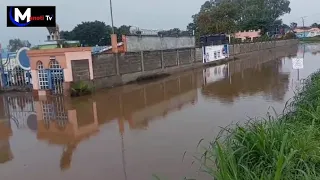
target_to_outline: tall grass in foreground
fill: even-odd
[[[224,135],[211,143],[210,147],[206,150],[201,159],[204,170],[215,179],[220,180],[316,180],[320,180],[320,72],[316,72],[304,81],[304,88],[297,93],[286,107],[283,115],[275,117],[271,117],[250,122],[243,126],[238,126],[230,128],[224,130]]]

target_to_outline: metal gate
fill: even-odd
[[[31,74],[30,70],[28,70],[22,69],[16,59],[15,54],[8,54],[7,58],[5,61],[1,61],[1,82],[3,86],[2,88],[26,88],[30,88],[32,87]]]
[[[50,67],[48,77],[49,75],[49,87],[52,91],[52,94],[58,95],[59,94],[63,94],[63,87],[64,77],[63,70],[60,65],[59,62],[54,59],[50,61]]]
[[[59,95],[59,94],[63,94],[63,86],[64,78],[63,69],[50,69],[49,72],[49,87],[52,91],[52,94]]]

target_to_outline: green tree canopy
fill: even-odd
[[[295,22],[291,22],[290,25],[291,30],[295,30],[293,29],[297,28],[298,24]]]
[[[110,36],[111,32],[112,34],[112,30],[110,26],[106,26],[104,22],[98,21],[95,21],[91,22],[81,22],[83,23],[77,25],[72,31],[74,38],[77,38],[75,39],[80,40],[81,44],[83,44],[89,46],[94,46],[98,44],[109,44],[111,43]]]
[[[21,48],[24,47],[31,47],[31,43],[27,40],[21,40],[17,38],[18,39],[10,39],[9,41],[9,45],[7,47],[10,52],[15,52]]]
[[[316,23],[313,23],[311,26],[311,27],[316,28],[320,28],[320,24]]]
[[[83,23],[77,25],[72,31],[61,31],[60,34],[61,38],[67,40],[79,40],[81,44],[85,46],[106,45],[110,45],[111,43],[111,39],[110,35],[112,34],[112,27],[100,21],[94,21],[90,22],[81,22]],[[121,41],[121,35],[128,35],[130,32],[130,26],[123,25],[118,28],[114,27],[115,32],[118,36],[118,41]]]
[[[240,30],[248,30],[261,29],[264,31],[268,31],[276,26],[279,26],[279,22],[283,23],[279,18],[283,15],[290,12],[291,10],[289,6],[291,2],[288,0],[211,0],[205,2],[201,7],[199,12],[193,16],[193,22],[188,25],[187,30],[195,30],[198,35],[218,33],[227,33],[234,32]]]
[[[189,30],[185,31],[181,30],[178,28],[173,28],[173,29],[162,31],[161,31],[157,34],[160,36],[172,37],[183,36],[188,36],[192,35],[192,31],[187,31]]]

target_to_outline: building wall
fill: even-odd
[[[84,72],[87,71],[89,72],[89,79],[92,80],[93,78],[92,57],[91,52],[91,48],[76,47],[74,48],[64,48],[52,49],[34,50],[30,50],[27,54],[30,60],[31,72],[32,78],[33,90],[39,91],[39,82],[37,64],[39,61],[43,63],[44,69],[50,69],[50,62],[53,57],[60,65],[63,70],[64,74],[64,82],[68,83],[73,82],[73,76],[81,78],[84,78]],[[74,63],[75,74],[74,72],[73,74],[72,61],[87,61],[87,63]],[[88,64],[88,66],[84,67],[83,64]],[[39,94],[43,94],[41,91]]]
[[[149,51],[174,49],[185,48],[190,48],[195,47],[195,37],[169,37],[149,36],[126,36],[127,48],[127,52]]]
[[[27,53],[30,59],[32,77],[34,90],[38,90],[38,77],[36,63],[40,60],[44,63],[45,69],[49,68],[50,57],[54,56],[60,64],[64,71],[64,93],[67,94],[70,87],[70,83],[85,80],[91,80],[96,89],[110,87],[134,81],[140,78],[144,78],[157,75],[166,74],[182,71],[193,68],[204,66],[202,52],[201,48],[193,48],[186,48],[162,50],[132,52],[112,54],[107,54],[91,55],[91,48],[66,48],[50,50],[32,50]],[[230,56],[237,56],[244,55],[247,53],[284,46],[289,46],[298,44],[298,40],[284,40],[280,41],[264,42],[230,45],[229,50]],[[226,61],[229,59],[224,59],[221,61]]]
[[[239,44],[229,45],[229,50],[230,56],[236,56],[236,55],[249,53],[266,49],[269,49],[284,46],[288,46],[299,43],[298,42],[298,40],[283,40],[279,41],[275,41],[261,42],[251,43]]]
[[[113,54],[102,54],[98,55],[93,55],[92,60],[93,58],[93,75],[94,79],[100,78],[103,77],[113,76],[116,75],[116,61]]]
[[[88,59],[82,59],[84,60],[71,61],[72,72],[72,76],[74,81],[86,81],[90,80],[90,76],[89,63]]]
[[[115,86],[137,80],[139,78],[148,77],[161,74],[168,74],[189,69],[203,66],[202,52],[201,48],[187,48],[183,49],[179,49],[151,51],[133,52],[114,54],[108,54],[94,55],[92,59],[93,69],[94,74],[93,83],[97,89]],[[262,50],[286,46],[296,45],[299,40],[284,40],[280,41],[251,43],[232,45],[229,46],[229,50],[230,56],[237,56],[244,55],[248,53],[255,52]]]
[[[260,30],[256,31],[254,30],[250,30],[252,31],[244,31],[235,33],[235,38],[245,40],[246,38],[250,38],[252,41],[254,37],[255,38],[262,36],[260,35],[261,31]]]
[[[74,75],[72,71],[72,61],[80,61],[87,60],[88,64],[88,69],[86,70],[90,72],[89,78],[90,76],[90,80],[94,79],[93,78],[93,73],[92,58],[91,51],[78,51],[76,52],[65,52],[65,55],[67,67],[68,68],[64,69],[65,77],[65,82],[73,82],[73,75]],[[68,49],[67,47],[66,49]]]

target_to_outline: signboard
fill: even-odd
[[[7,6],[7,27],[56,27],[56,10],[55,6]]]
[[[203,63],[211,62],[227,58],[229,57],[229,49],[227,44],[225,45],[220,45],[204,46],[203,49]]]
[[[303,69],[304,67],[304,59],[302,58],[293,58],[292,61],[292,65],[293,69]]]
[[[21,68],[25,70],[29,70],[31,69],[30,66],[30,61],[28,56],[27,55],[27,51],[30,49],[26,47],[22,47],[24,48],[19,49],[16,55],[17,63],[19,64]]]

